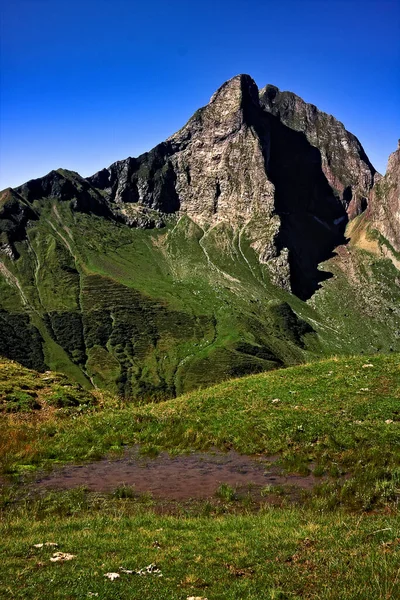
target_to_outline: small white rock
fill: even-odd
[[[136,573],[136,571],[123,568],[124,567],[121,567],[119,568],[120,572],[127,574],[131,574]]]
[[[120,574],[118,573],[111,572],[104,574],[104,577],[106,577],[112,581],[113,581],[118,578],[120,578]]]
[[[50,559],[51,562],[60,562],[67,561],[71,560],[77,556],[72,554],[61,552],[57,552],[53,554],[53,555]]]

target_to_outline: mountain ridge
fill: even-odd
[[[301,248],[301,233],[296,232],[296,223],[286,218],[288,233],[279,235],[281,226],[280,211],[275,204],[275,176],[280,186],[299,176],[298,156],[294,156],[288,171],[279,179],[279,169],[275,169],[275,174],[269,173],[271,129],[279,129],[276,136],[281,138],[283,125],[271,122],[272,118],[262,110],[256,84],[248,75],[238,75],[222,85],[212,97],[208,105],[197,112],[180,131],[137,159],[130,158],[118,162],[86,179],[92,189],[80,191],[77,208],[108,216],[123,220],[130,225],[147,227],[162,226],[165,215],[185,212],[201,226],[208,226],[223,221],[242,227],[256,215],[268,222],[267,235],[259,235],[251,242],[261,261],[267,264],[276,283],[282,285],[304,299],[310,296],[318,286],[320,276],[317,272],[317,264],[323,261],[343,238],[343,227],[338,227],[339,219],[343,216],[339,204],[318,165],[303,177],[304,193],[295,198],[308,225],[327,247],[320,253],[317,248]],[[19,187],[19,192],[28,199],[43,194],[65,199],[73,196],[73,187],[69,179],[61,181],[59,172],[53,172],[47,176]],[[311,211],[318,221],[313,223],[307,216],[310,211],[309,198],[322,193],[313,189],[317,185],[324,187],[323,194],[331,206],[331,212],[314,205]],[[301,170],[319,159],[311,147],[305,147],[303,140],[292,140],[295,135],[291,132],[290,145],[299,144],[298,153],[315,154],[300,165]],[[283,270],[285,262],[288,275],[282,279],[274,266],[277,262],[279,271]],[[274,164],[282,165],[282,155],[288,151],[285,145]],[[286,196],[283,213],[288,214],[288,192],[279,195]],[[307,252],[312,256],[310,261],[298,259]],[[57,180],[51,183],[47,180],[52,173]],[[310,275],[312,270],[311,282],[301,285]],[[290,248],[293,238],[300,242],[300,249],[293,242]],[[88,185],[81,181],[77,188]],[[296,207],[296,220],[300,210]]]

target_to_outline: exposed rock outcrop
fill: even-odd
[[[392,246],[394,250],[400,253],[400,141],[399,139],[398,148],[389,157],[386,174],[375,183],[372,191],[369,209],[369,218],[373,227],[377,229],[389,242]]]
[[[257,86],[248,75],[240,75],[228,81],[214,94],[206,107],[199,109],[182,129],[150,152],[139,157],[117,162],[88,179],[91,185],[102,190],[109,202],[117,206],[118,213],[130,224],[150,226],[156,221],[147,211],[158,211],[162,223],[162,214],[185,213],[204,229],[224,221],[237,230],[252,221],[246,232],[261,261],[269,266],[273,282],[304,298],[309,297],[326,276],[318,270],[318,263],[328,258],[336,244],[344,242],[343,233],[347,217],[343,206],[323,170],[319,151],[301,133],[290,128],[275,115],[265,110],[265,101],[260,102]],[[128,203],[140,207],[139,211],[127,207]]]
[[[311,145],[304,135],[283,124],[276,116],[266,113],[264,118],[268,121],[270,136],[270,152],[267,167],[268,176],[275,186],[275,211],[280,220],[279,232],[275,239],[275,247],[280,254],[287,248],[290,276],[290,290],[302,299],[309,298],[329,274],[319,271],[318,265],[331,256],[335,247],[345,242],[344,233],[347,221],[347,214],[342,204],[332,189],[322,169],[320,151]],[[278,265],[281,273],[283,265]]]
[[[351,133],[346,130],[343,124],[332,116],[319,110],[316,106],[305,102],[302,98],[291,92],[283,91],[272,85],[268,85],[260,91],[260,101],[265,110],[277,117],[283,123],[294,130],[304,133],[309,143],[320,151],[322,169],[330,186],[339,196],[351,220],[366,209],[369,194],[374,182],[374,178],[376,171],[370,162],[359,140]]]
[[[12,259],[18,258],[18,254],[14,244],[15,242],[25,238],[25,230],[28,220],[37,218],[34,211],[26,204],[21,196],[14,190],[8,188],[1,193],[0,200],[0,253],[3,253]]]
[[[202,227],[208,227],[222,221],[228,222],[233,226],[242,225],[256,215],[268,220],[274,216],[274,187],[269,180],[265,171],[265,163],[269,141],[258,98],[258,88],[248,75],[240,75],[227,82],[215,93],[206,107],[199,109],[182,129],[163,143],[136,159],[130,158],[114,164],[87,179],[92,185],[103,190],[108,200],[117,204],[136,203],[164,214],[185,212]]]

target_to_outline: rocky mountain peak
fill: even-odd
[[[268,84],[260,93],[249,75],[239,75],[224,83],[178,132],[139,157],[123,159],[87,178],[61,168],[0,195],[0,353],[33,368],[62,368],[86,386],[91,383],[127,397],[162,399],[212,382],[293,363],[323,353],[371,351],[399,348],[400,316],[397,266],[400,249],[400,148],[391,155],[385,177],[378,177],[358,141],[337,121],[295,95]],[[364,209],[368,199],[368,208],[349,230],[353,239],[346,247],[345,231],[348,220]],[[136,231],[163,227],[164,231]]]
[[[137,222],[137,215],[156,210],[160,215],[170,213],[187,214],[203,228],[224,221],[234,226],[242,225],[257,213],[263,213],[269,219],[273,211],[273,186],[266,175],[264,144],[260,139],[261,126],[257,132],[253,125],[262,119],[262,110],[259,103],[258,88],[249,75],[238,75],[225,83],[216,91],[207,105],[197,111],[184,127],[150,152],[135,159],[130,158],[112,165],[88,179],[91,184],[104,191],[109,201],[119,204],[118,210],[131,223]]]
[[[214,118],[218,118],[222,121],[229,121],[230,116],[241,111],[245,111],[253,106],[257,108],[259,107],[258,87],[254,81],[249,75],[242,74],[234,77],[226,82],[213,94],[207,107],[209,110],[213,112]]]
[[[292,92],[280,91],[276,86],[268,85],[260,91],[260,102],[264,109],[273,115],[290,128],[303,133],[311,145],[319,150],[321,158],[321,166],[326,177],[333,190],[337,195],[345,208],[350,219],[355,217],[366,209],[368,201],[368,197],[374,183],[374,176],[376,171],[369,160],[360,142],[354,135],[347,131],[342,123],[332,116],[319,110],[315,105],[307,103],[301,98]]]
[[[252,118],[252,112],[260,110],[260,105],[257,85],[249,75],[242,74],[234,77],[223,84],[212,96],[208,104],[197,110],[185,126],[167,140],[171,145],[173,150],[181,150],[183,145],[190,140],[196,133],[200,133],[206,129],[212,129],[216,140],[221,139],[232,134],[237,131]]]

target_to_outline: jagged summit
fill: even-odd
[[[151,151],[135,159],[130,158],[116,163],[89,178],[90,184],[102,190],[109,202],[118,204],[122,214],[130,221],[135,220],[137,211],[131,209],[133,203],[142,215],[154,210],[161,214],[187,214],[201,227],[212,226],[223,221],[233,226],[243,226],[257,214],[268,220],[272,218],[274,189],[265,171],[267,133],[262,122],[263,114],[259,103],[257,86],[249,76],[241,75],[230,80],[220,87],[206,106],[198,110],[182,129]],[[253,126],[258,123],[258,130]]]
[[[333,190],[338,193],[350,219],[355,217],[366,209],[369,195],[373,185],[376,171],[369,160],[359,140],[351,133],[346,130],[343,124],[334,117],[319,110],[315,105],[307,103],[293,92],[281,91],[275,86],[269,84],[260,91],[260,101],[264,109],[278,118],[284,124],[297,131],[304,133],[312,146],[318,148],[321,154],[321,163],[323,171]]]
[[[258,88],[255,82],[250,75],[244,74],[240,74],[223,83],[212,96],[208,105],[214,104],[218,104],[223,107],[222,111],[226,114],[232,112],[249,104],[254,104],[255,106],[259,106]]]

